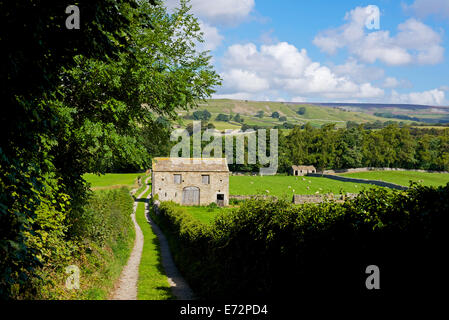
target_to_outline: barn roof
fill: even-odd
[[[220,172],[229,172],[226,158],[154,158],[153,161],[152,168],[153,172]]]
[[[298,165],[292,165],[292,169],[295,170],[316,170],[314,166],[305,166],[301,165],[297,166]]]

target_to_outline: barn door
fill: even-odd
[[[200,203],[200,196],[199,191],[200,191],[198,187],[187,187],[183,189],[182,204],[185,205],[199,205]]]

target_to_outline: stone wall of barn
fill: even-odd
[[[195,187],[199,188],[199,205],[207,205],[213,202],[217,202],[217,195],[222,193],[224,198],[223,203],[224,205],[228,205],[229,201],[229,173],[225,172],[186,172],[182,171],[176,172],[152,172],[152,191],[153,197],[156,193],[160,201],[173,201],[182,205],[183,197],[183,192],[186,187]],[[203,175],[209,175],[209,184],[204,184],[202,178]],[[181,178],[180,183],[175,183],[174,174],[180,174]]]

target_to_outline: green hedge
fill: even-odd
[[[72,227],[79,236],[71,241],[66,239],[67,228],[63,228],[58,222],[64,216],[47,206],[40,206],[36,213],[37,217],[35,223],[40,225],[35,234],[29,234],[27,245],[40,252],[39,258],[41,265],[30,277],[27,288],[15,287],[15,294],[10,298],[21,299],[105,299],[108,295],[128,259],[133,246],[135,236],[134,227],[130,217],[133,209],[133,199],[130,195],[126,187],[118,189],[94,192],[79,217]],[[66,275],[65,268],[72,264],[80,267],[80,290],[66,290],[65,285]],[[49,215],[53,220],[48,219]]]
[[[374,264],[381,269],[381,293],[412,292],[433,288],[445,278],[444,260],[446,251],[449,204],[449,184],[443,188],[415,186],[406,191],[392,191],[376,188],[365,191],[355,199],[341,204],[330,202],[319,204],[294,205],[283,200],[273,202],[262,200],[249,200],[239,208],[220,216],[210,225],[199,224],[183,209],[171,202],[161,203],[159,215],[153,217],[167,235],[177,265],[198,296],[205,298],[294,298],[299,295],[352,293],[359,294],[370,292],[365,288],[366,266]]]

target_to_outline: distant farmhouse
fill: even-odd
[[[309,173],[316,173],[316,170],[314,166],[301,166],[293,165],[291,168],[291,174],[295,176],[303,176]]]
[[[207,205],[213,202],[220,206],[224,206],[228,205],[229,199],[229,171],[226,158],[205,158],[201,159],[195,158],[154,158],[152,166],[152,196],[158,195],[159,200],[164,201],[172,201],[184,205]]]

